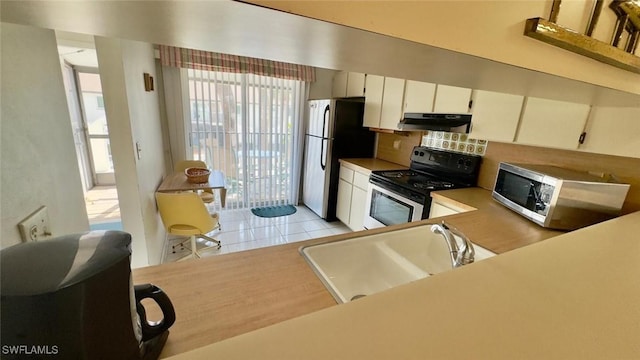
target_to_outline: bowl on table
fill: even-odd
[[[209,169],[197,167],[192,167],[185,169],[185,174],[189,183],[199,184],[208,182],[209,176],[211,172]]]

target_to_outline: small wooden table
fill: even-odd
[[[211,170],[208,182],[204,183],[196,184],[188,182],[184,172],[175,172],[164,179],[158,188],[156,192],[168,192],[191,191],[217,189],[220,195],[221,206],[224,208],[226,204],[226,197],[225,178],[222,172],[218,170]]]

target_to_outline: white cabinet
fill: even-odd
[[[579,138],[585,127],[586,122],[590,109],[589,105],[537,98],[532,97],[528,97],[524,103],[523,112],[516,140],[517,143],[546,147],[570,149],[576,149],[579,144]]]
[[[436,92],[433,110],[434,112],[445,113],[469,113],[469,102],[471,98],[472,89],[450,86],[442,85],[438,84],[436,88]]]
[[[397,130],[397,126],[403,115],[403,104],[405,83],[404,79],[386,77],[384,83],[382,104],[379,128]]]
[[[348,224],[350,219],[351,201],[353,186],[351,183],[341,178],[339,180],[337,196],[336,217],[344,223]]]
[[[346,97],[359,97],[364,96],[365,86],[365,80],[366,76],[362,73],[349,72],[348,75],[346,93]]]
[[[364,96],[365,80],[365,74],[351,72],[341,71],[336,73],[333,79],[332,97],[336,98],[343,97],[351,97]]]
[[[505,142],[513,142],[515,137],[523,105],[524,97],[519,95],[515,95],[479,90],[474,90],[472,96],[472,128],[469,136],[472,138]]]
[[[640,158],[640,139],[638,135],[640,132],[640,107],[602,107],[594,106],[589,117],[587,125],[585,143],[578,148],[581,150],[596,153]]]
[[[402,119],[404,90],[404,79],[391,78],[372,75],[366,75],[365,105],[363,126],[368,127],[397,130],[397,123]]]
[[[338,188],[336,216],[340,220],[351,229],[355,231],[364,229],[363,223],[366,209],[366,200],[369,174],[350,169],[341,164],[340,169],[340,178]]]
[[[466,212],[470,210],[456,205],[450,202],[446,201],[441,201],[438,197],[438,199],[433,198],[430,209],[429,218],[434,218],[439,217],[461,213]]]
[[[410,80],[407,80],[405,85],[404,104],[404,113],[427,113],[432,112],[436,88],[436,84],[429,83]]]
[[[375,75],[367,74],[365,82],[365,105],[363,126],[368,127],[378,128],[380,124],[380,119],[384,87],[384,77]]]
[[[346,97],[347,81],[348,76],[348,72],[340,71],[335,74],[333,79],[332,90],[332,97],[335,98],[342,97]]]

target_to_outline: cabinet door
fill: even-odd
[[[359,97],[364,96],[365,86],[365,74],[359,73],[349,72],[348,74],[346,86],[346,97]]]
[[[380,124],[380,119],[384,86],[384,77],[375,75],[371,75],[367,74],[366,78],[364,119],[362,126],[378,128]]]
[[[436,202],[432,202],[430,209],[429,218],[433,218],[445,216],[459,213],[459,212],[455,210]]]
[[[433,104],[435,96],[436,84],[407,80],[406,82],[404,100],[405,103],[404,108],[404,113],[428,113],[433,111]]]
[[[472,108],[472,128],[469,136],[473,138],[505,142],[513,142],[515,138],[517,128],[521,114],[524,97],[519,95],[512,95],[487,91],[475,90],[472,96],[473,103]]]
[[[405,81],[404,79],[391,78],[387,77],[384,82],[384,87],[380,123],[380,128],[386,129],[397,130],[397,126],[403,115],[404,103],[403,105]]]
[[[640,140],[638,134],[640,134],[640,107],[602,107],[594,106],[591,112],[587,125],[585,143],[578,148],[581,150],[596,153],[640,158]]]
[[[433,112],[450,113],[469,113],[469,103],[471,96],[471,89],[465,88],[442,85],[438,84],[436,88],[436,93]]]
[[[352,192],[351,202],[350,217],[350,221],[348,224],[349,228],[355,231],[361,230],[365,229],[364,228],[363,224],[366,211],[366,205],[367,191],[354,186]]]
[[[350,223],[350,219],[352,191],[353,187],[351,183],[349,183],[344,180],[340,179],[339,182],[337,196],[336,213],[336,217],[344,223],[348,225]]]
[[[517,143],[555,148],[576,149],[579,144],[579,138],[584,128],[590,109],[589,105],[552,100],[528,97],[524,105],[522,118],[516,140]]]
[[[334,75],[332,87],[332,97],[336,98],[343,97],[347,97],[347,89],[348,73],[344,71],[340,71]]]

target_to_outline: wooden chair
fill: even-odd
[[[175,246],[182,245],[186,240],[190,240],[191,246],[191,255],[195,258],[201,257],[196,246],[196,238],[201,238],[218,245],[217,249],[221,248],[221,242],[206,235],[206,234],[216,229],[220,229],[219,217],[218,213],[210,214],[202,200],[196,193],[190,192],[181,192],[179,193],[156,193],[156,199],[161,218],[168,235],[168,234],[184,236],[190,237],[179,244],[172,246],[174,254],[175,252]]]
[[[174,167],[174,171],[179,172],[184,172],[187,168],[194,167],[207,168],[207,164],[203,161],[197,160],[184,160],[176,163]],[[203,202],[207,203],[211,203],[214,201],[214,197],[213,190],[209,189],[205,189],[207,190],[202,190],[197,193],[201,198]]]

